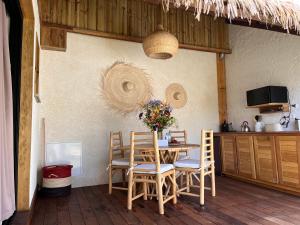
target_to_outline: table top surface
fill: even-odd
[[[200,147],[200,145],[198,144],[170,144],[172,145],[164,146],[160,146],[159,149],[161,151],[176,151],[190,149],[195,149]],[[135,149],[142,150],[146,150],[153,149],[153,145],[143,144],[139,145],[135,145]],[[121,147],[121,150],[129,150],[131,146],[130,145],[126,145],[126,146]]]

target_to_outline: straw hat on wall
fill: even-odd
[[[166,102],[170,104],[173,108],[181,108],[185,106],[187,102],[187,94],[183,86],[177,83],[173,83],[169,85],[166,90]]]
[[[144,104],[149,101],[152,95],[152,88],[149,82],[148,74],[147,74],[141,69],[126,63],[122,62],[116,62],[106,70],[103,75],[101,88],[102,90],[102,94],[105,99],[107,104],[110,108],[123,114],[126,114],[135,111],[139,108],[141,104]]]

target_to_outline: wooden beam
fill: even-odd
[[[226,84],[226,79],[225,60],[225,54],[221,54],[223,53],[219,54],[216,54],[217,74],[217,82],[218,94],[218,98],[219,118],[219,123],[222,124],[225,120],[227,121],[228,120],[227,115],[227,103]]]
[[[33,10],[32,1],[30,0],[19,0],[20,2],[20,4],[23,16],[23,19],[34,20],[34,14]]]
[[[47,50],[66,51],[67,43],[67,32],[76,33],[94,36],[107,38],[134,42],[141,43],[143,42],[143,38],[139,37],[121,35],[104,32],[88,30],[86,29],[75,28],[63,26],[55,26],[47,25],[43,24],[41,30],[41,48]],[[231,54],[231,49],[215,48],[208,47],[202,46],[197,46],[189,44],[179,44],[179,48],[192,50],[209,52],[220,53]]]
[[[17,207],[18,211],[23,210],[29,210],[29,197],[30,175],[30,167],[31,145],[31,138],[32,116],[32,97],[33,75],[33,66],[34,44],[34,21],[25,19],[23,21],[22,51],[21,74],[20,104],[20,117],[19,140],[18,170],[18,182]]]
[[[21,73],[20,96],[20,110],[19,127],[18,170],[17,200],[17,210],[19,211],[30,210],[30,201],[29,196],[30,190],[30,169],[31,147],[31,139],[32,117],[32,103],[33,70],[34,60],[33,62],[34,50],[34,18],[32,0],[20,0],[23,17],[22,51],[21,62]]]
[[[41,45],[42,49],[51,50],[62,51],[66,51],[66,47],[67,37],[66,33],[67,33],[65,29],[56,28],[56,27],[41,26]]]

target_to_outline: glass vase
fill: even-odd
[[[158,140],[162,140],[163,138],[163,131],[159,131],[157,132],[158,138]]]

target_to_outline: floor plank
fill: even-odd
[[[52,198],[38,197],[32,221],[32,225],[152,225],[156,224],[163,225],[196,225],[200,224],[215,225],[227,225],[231,224],[236,225],[252,224],[277,225],[300,225],[300,198],[295,196],[259,187],[224,177],[217,177],[216,185],[217,189],[217,197],[212,197],[208,191],[205,194],[205,207],[200,207],[198,198],[187,196],[179,196],[177,205],[174,205],[170,202],[165,205],[165,215],[158,215],[158,205],[156,200],[149,200],[145,201],[141,198],[133,202],[133,211],[128,211],[126,206],[127,202],[127,197],[126,192],[122,191],[114,190],[112,195],[109,195],[107,185],[77,188],[72,189],[71,195],[66,197]]]

